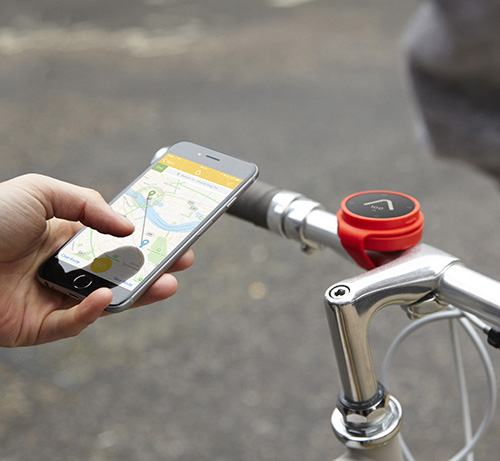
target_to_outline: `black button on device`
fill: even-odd
[[[345,204],[346,208],[353,213],[357,215],[369,218],[384,219],[401,217],[412,212],[415,208],[415,203],[408,198],[402,195],[383,192],[370,192],[356,195],[349,199]]]
[[[83,289],[87,288],[91,285],[93,281],[91,277],[87,275],[83,274],[78,276],[73,280],[73,284],[74,288],[79,289]]]

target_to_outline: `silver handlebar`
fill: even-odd
[[[436,293],[438,299],[445,303],[453,305],[463,311],[476,315],[486,321],[496,326],[500,326],[500,284],[499,282],[461,265],[454,265],[446,270],[443,274]]]
[[[267,220],[269,230],[287,238],[299,242],[304,250],[309,251],[323,247],[328,247],[346,259],[352,259],[342,245],[337,232],[337,218],[335,214],[327,211],[320,203],[309,199],[295,192],[282,190],[274,196],[268,209]],[[462,264],[454,264],[441,272],[437,280],[434,289],[435,302],[452,305],[466,312],[476,315],[486,321],[500,327],[500,282],[467,268]],[[376,257],[380,265],[402,258],[408,258],[408,252],[378,253]],[[427,252],[435,252],[436,257],[444,253],[427,245]],[[410,258],[414,258],[416,253],[409,250]],[[450,256],[453,261],[458,262],[458,258]]]

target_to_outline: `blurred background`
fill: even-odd
[[[462,163],[434,158],[419,138],[419,124],[401,48],[402,35],[420,2],[349,0],[86,0],[2,0],[0,19],[0,181],[32,171],[97,189],[109,200],[144,169],[157,149],[185,139],[258,163],[263,181],[303,193],[335,212],[344,197],[359,190],[390,189],[417,196],[426,217],[425,242],[463,258],[470,267],[500,279],[499,211],[500,195],[494,182]],[[329,419],[340,387],[323,304],[324,291],[331,285],[361,271],[328,250],[305,256],[296,245],[226,215],[195,245],[196,264],[179,277],[179,294],[166,302],[101,319],[77,338],[33,348],[0,351],[0,461],[51,460],[331,460],[343,452],[330,429]],[[406,408],[403,434],[419,460],[445,460],[461,447],[457,391],[446,325],[436,325],[414,335],[397,356],[390,388]],[[370,335],[377,366],[389,342],[409,320],[397,306],[376,316]],[[475,424],[485,408],[484,375],[468,342],[464,343]],[[479,460],[498,458],[499,416],[476,453]],[[496,369],[500,372],[499,353],[493,352]]]

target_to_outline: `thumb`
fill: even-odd
[[[113,298],[112,292],[107,288],[102,288],[92,293],[79,304],[69,309],[64,309],[52,311],[44,320],[40,328],[39,335],[36,343],[41,344],[75,336],[82,332],[84,329],[93,323],[103,314],[104,310],[111,302]]]

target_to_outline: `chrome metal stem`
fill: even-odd
[[[383,307],[396,304],[410,305],[421,300],[435,291],[439,284],[440,277],[449,266],[459,262],[457,258],[426,245],[421,244],[403,253],[401,257],[385,265],[361,275],[344,281],[331,287],[326,294],[326,309],[329,324],[345,395],[353,402],[361,402],[369,400],[376,394],[378,385],[374,370],[368,339],[368,329],[374,315]]]
[[[384,446],[396,436],[399,431],[402,420],[401,406],[377,381],[368,339],[368,329],[375,314],[384,307],[395,304],[410,306],[431,298],[437,290],[442,276],[449,268],[459,263],[458,259],[432,247],[421,244],[405,252],[397,259],[385,265],[361,275],[341,282],[333,286],[327,291],[325,301],[327,316],[343,388],[336,408],[332,416],[332,424],[335,434],[348,447],[362,449]]]
[[[419,317],[451,305],[495,324],[500,325],[500,283],[467,268],[455,257],[425,244],[420,244],[405,252],[397,259],[367,273],[341,282],[333,286],[327,291],[325,299],[326,311],[343,388],[336,408],[332,416],[332,423],[335,433],[349,448],[363,448],[380,447],[392,440],[399,430],[401,422],[400,404],[382,388],[375,375],[368,338],[368,329],[375,314],[381,309],[390,305],[399,305],[405,308],[412,318]]]

